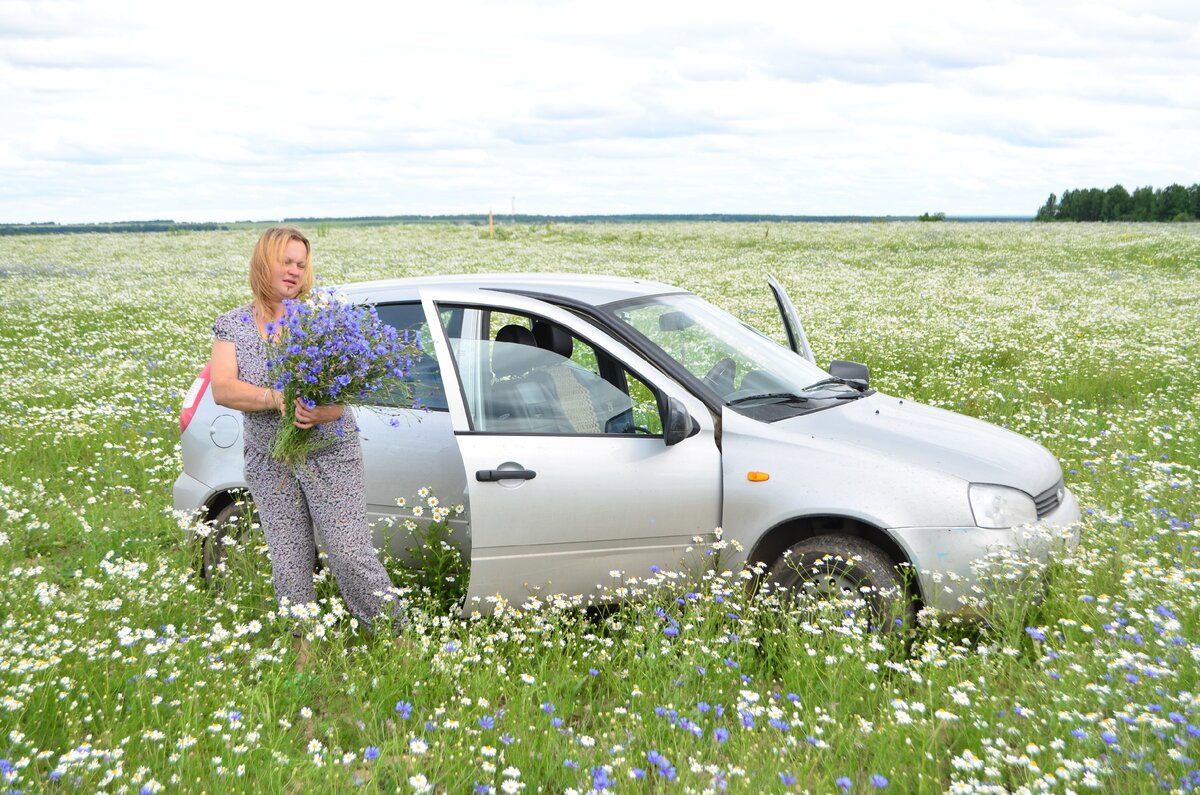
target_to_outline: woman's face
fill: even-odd
[[[306,267],[307,249],[301,241],[293,239],[288,241],[283,253],[282,258],[273,265],[271,271],[271,285],[280,300],[296,298],[301,288],[302,278]]]

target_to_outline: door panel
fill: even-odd
[[[530,298],[477,291],[423,290],[427,317],[433,319],[450,307],[464,307],[463,331],[453,336],[438,324],[433,340],[441,358],[452,424],[465,473],[471,524],[471,577],[466,611],[491,611],[496,595],[519,605],[532,593],[597,594],[601,585],[613,583],[610,570],[645,576],[652,565],[678,570],[694,535],[709,535],[719,522],[721,476],[711,417],[702,403],[619,342],[571,313]],[[658,413],[668,395],[681,400],[700,426],[700,433],[670,448],[664,444]],[[527,470],[521,477],[505,478],[495,470]],[[504,318],[502,328],[492,329],[491,315]]]
[[[420,300],[377,304],[378,318],[421,346],[419,355],[415,355],[403,388],[370,396],[373,405],[355,406],[363,450],[368,514],[377,548],[388,547],[392,553],[406,559],[410,533],[403,527],[404,519],[426,524],[431,518],[427,498],[419,498],[419,490],[426,489],[443,507],[466,504],[465,474],[454,437],[437,352],[433,348],[430,327]],[[452,535],[466,547],[467,517],[452,514],[448,517],[453,529]],[[441,317],[440,322],[457,331],[461,323],[461,314]],[[421,518],[413,515],[416,506],[423,507]]]
[[[601,583],[613,584],[609,571],[647,576],[652,565],[679,570],[683,553],[693,536],[710,534],[717,523],[717,499],[721,483],[717,456],[702,454],[712,438],[694,437],[668,449],[660,437],[545,436],[461,433],[457,437],[467,471],[472,513],[472,559],[470,591],[473,598],[500,594],[517,605],[540,587],[545,593],[596,594]],[[476,472],[507,468],[533,471],[534,478],[480,482]]]
[[[394,555],[408,559],[407,547],[410,535],[403,527],[404,519],[414,519],[419,523],[428,522],[430,514],[426,506],[420,519],[413,516],[413,507],[422,503],[418,496],[419,489],[428,488],[442,506],[465,505],[467,496],[464,469],[447,411],[402,410],[357,406],[356,410],[363,453],[367,508],[376,547],[380,549],[387,547]],[[467,515],[457,517],[451,514],[452,537],[467,545]],[[402,509],[397,503],[401,498],[407,503]]]

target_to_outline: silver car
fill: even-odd
[[[1079,511],[1056,459],[1042,445],[986,422],[879,393],[870,387],[865,365],[835,361],[826,372],[815,364],[793,305],[774,279],[769,280],[789,336],[790,350],[689,292],[664,284],[625,278],[546,274],[506,274],[397,279],[349,285],[341,290],[350,300],[375,304],[384,322],[420,334],[426,353],[410,376],[419,407],[356,405],[365,463],[368,510],[380,545],[404,546],[402,535],[386,540],[385,527],[412,515],[396,501],[428,486],[444,505],[463,504],[466,512],[452,517],[471,569],[465,610],[486,609],[496,595],[519,605],[533,593],[599,594],[613,575],[647,575],[653,566],[678,569],[695,536],[722,536],[729,566],[762,561],[778,584],[874,594],[901,593],[908,613],[918,604],[959,612],[977,584],[976,560],[1017,551],[1045,560],[1053,536],[1075,544]],[[181,419],[184,469],[173,490],[177,510],[227,518],[243,481],[240,413],[215,405],[203,371],[188,394]]]

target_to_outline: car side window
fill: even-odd
[[[405,380],[412,392],[412,397],[409,401],[401,392],[376,395],[370,403],[377,405],[423,408],[436,411],[447,411],[448,407],[440,370],[422,305],[418,302],[377,305],[376,309],[381,321],[403,333],[415,336],[420,343],[421,355],[414,358],[409,374]],[[442,323],[448,327],[461,326],[462,310],[443,312]]]
[[[662,436],[658,394],[652,388],[609,355],[559,324],[538,317],[482,307],[474,334],[447,332],[461,374],[473,429],[482,432],[570,435],[614,434]]]

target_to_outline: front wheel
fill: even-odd
[[[891,558],[878,547],[857,537],[838,535],[821,535],[798,542],[778,558],[766,575],[766,581],[789,592],[798,601],[811,597],[863,605],[873,623],[882,628],[905,628],[915,626],[916,604]]]

